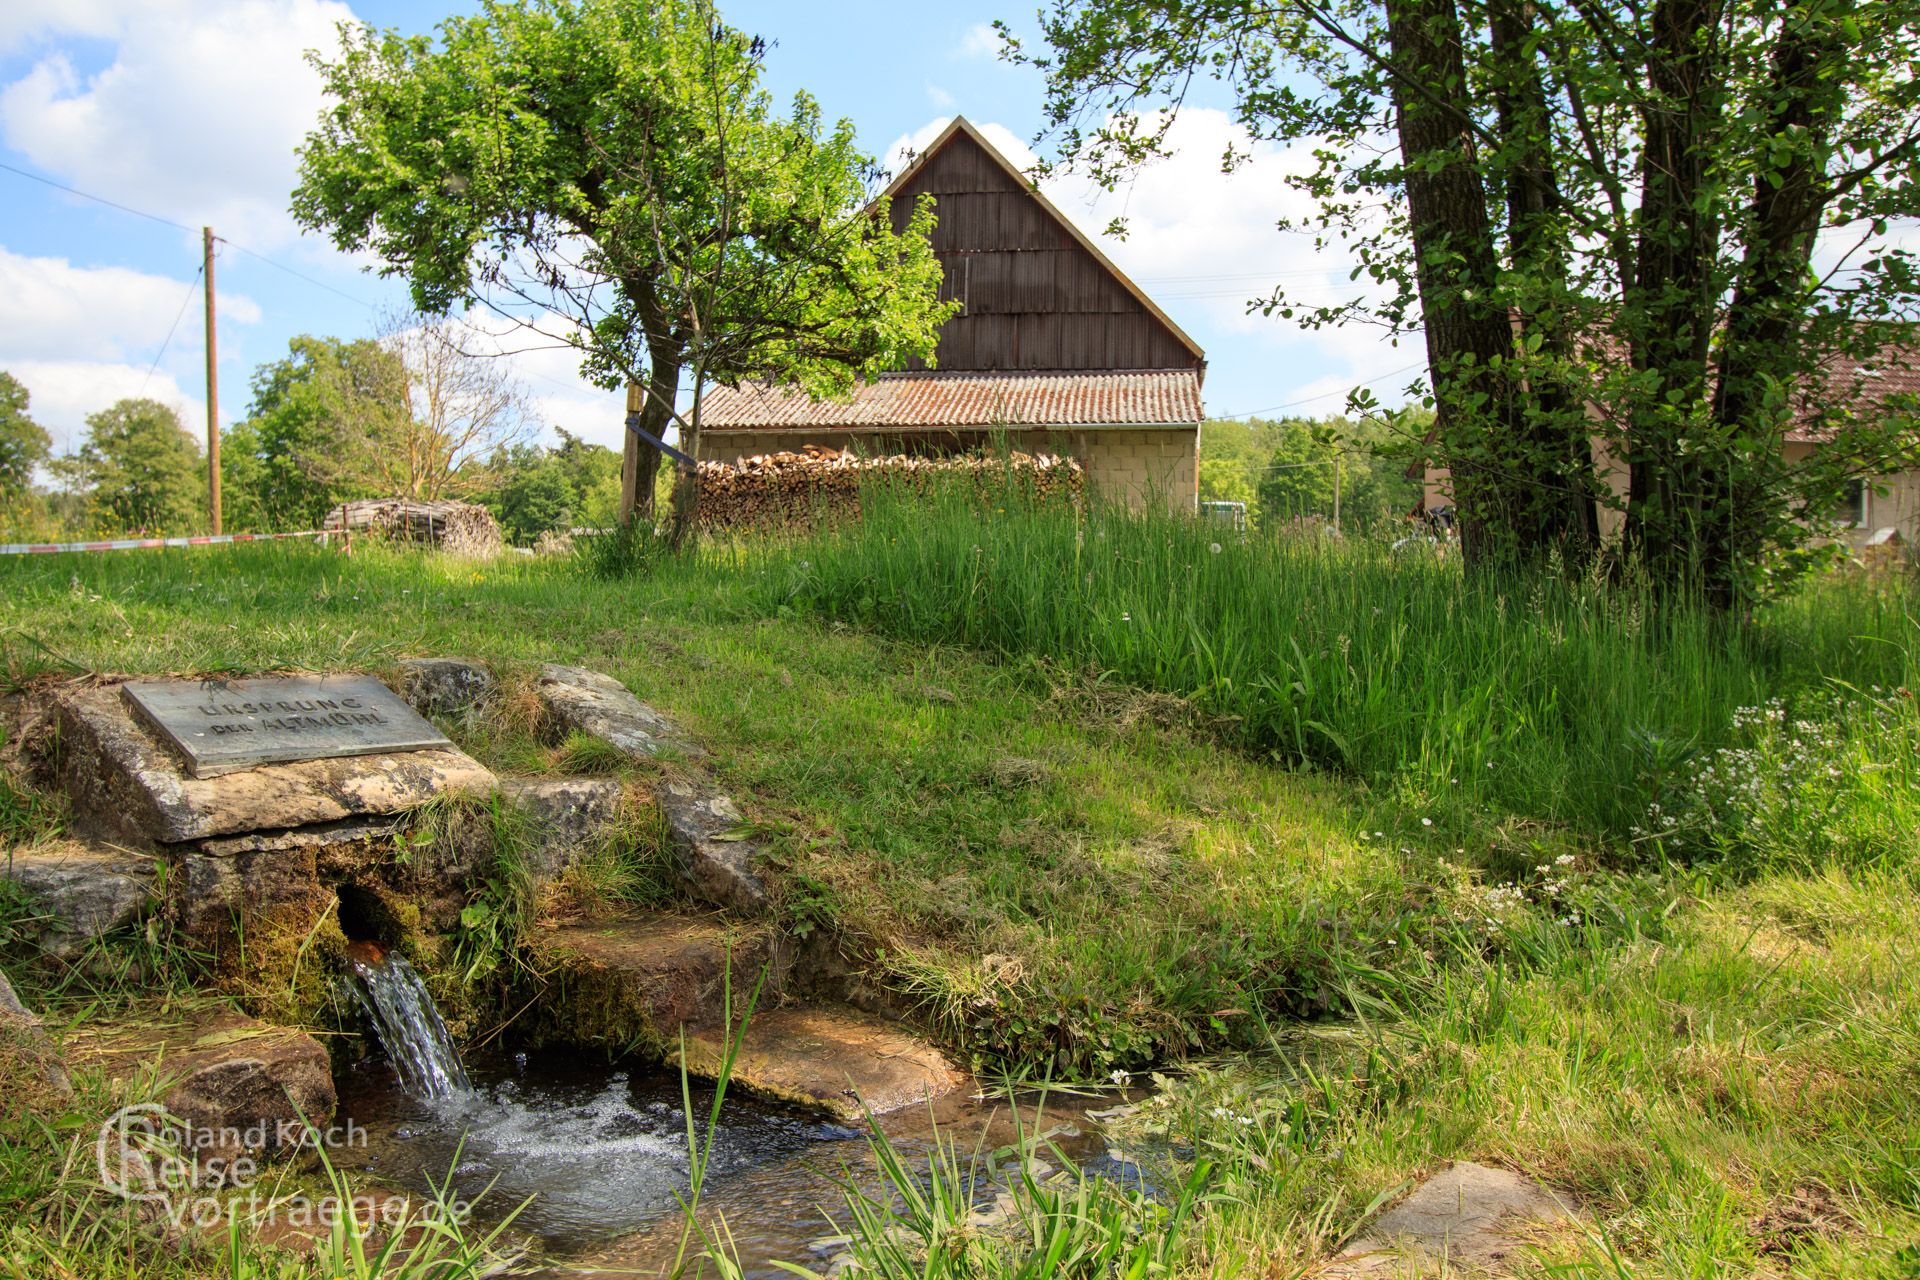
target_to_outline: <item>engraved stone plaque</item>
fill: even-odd
[[[183,754],[193,777],[207,778],[273,763],[452,747],[451,742],[376,678],[357,674],[288,677],[128,682],[123,695],[138,714]]]

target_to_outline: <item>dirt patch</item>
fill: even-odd
[[[1750,1226],[1757,1251],[1763,1256],[1782,1257],[1790,1255],[1812,1240],[1849,1234],[1858,1228],[1856,1222],[1825,1184],[1810,1182],[1799,1184],[1788,1196],[1776,1201],[1751,1221]]]

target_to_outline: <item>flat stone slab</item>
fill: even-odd
[[[187,773],[195,778],[211,778],[266,764],[392,753],[426,748],[451,749],[454,744],[380,681],[363,673],[231,679],[133,681],[122,686],[123,695],[138,714],[185,758]]]
[[[119,850],[69,842],[41,848],[18,850],[0,862],[0,877],[14,882],[32,904],[37,917],[32,923],[42,949],[64,958],[76,955],[91,941],[140,917],[151,901],[155,887],[152,862]]]
[[[563,733],[580,732],[605,741],[636,760],[649,760],[667,756],[694,759],[704,757],[707,753],[690,740],[676,724],[641,701],[613,677],[581,668],[550,664],[543,667],[535,688],[551,727]]]
[[[794,1006],[757,1012],[751,1020],[731,1081],[754,1093],[829,1112],[844,1120],[858,1120],[868,1114],[880,1115],[944,1096],[957,1088],[967,1079],[942,1053],[896,1023],[842,1006]],[[722,1028],[708,1028],[689,1032],[686,1066],[694,1074],[714,1075],[722,1061],[727,1041]]]
[[[1574,1218],[1567,1205],[1542,1184],[1511,1171],[1461,1160],[1430,1178],[1374,1221],[1365,1235],[1347,1247],[1321,1275],[1348,1278],[1430,1273],[1438,1266],[1451,1274],[1460,1269],[1499,1270],[1507,1257],[1523,1246],[1519,1236],[1526,1228],[1566,1223]]]
[[[494,774],[466,755],[454,749],[430,749],[265,765],[213,778],[191,777],[180,754],[137,719],[116,687],[71,688],[56,701],[55,718],[59,744],[59,776],[71,799],[76,830],[141,848],[258,831],[277,831],[352,818],[394,814],[449,793],[487,793],[495,786]]]

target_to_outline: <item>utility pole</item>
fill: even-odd
[[[218,415],[215,287],[214,268],[214,233],[209,225],[203,228],[203,263],[204,285],[208,486],[211,533],[217,536],[222,533],[222,516],[220,450]]]

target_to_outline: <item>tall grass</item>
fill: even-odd
[[[1168,515],[1038,502],[1011,486],[984,503],[961,492],[898,502],[881,490],[867,497],[863,522],[819,535],[789,552],[761,578],[761,606],[805,610],[909,639],[1042,657],[1070,669],[1190,698],[1243,745],[1288,761],[1354,774],[1465,832],[1488,813],[1525,815],[1620,839],[1645,835],[1648,807],[1676,777],[1729,741],[1735,710],[1779,700],[1828,699],[1835,689],[1920,684],[1912,602],[1904,587],[1854,575],[1830,579],[1744,623],[1683,602],[1658,604],[1644,588],[1562,577],[1463,576],[1456,561],[1395,551],[1384,543],[1238,537],[1222,528]],[[1914,778],[1901,778],[1900,801],[1912,806]]]

